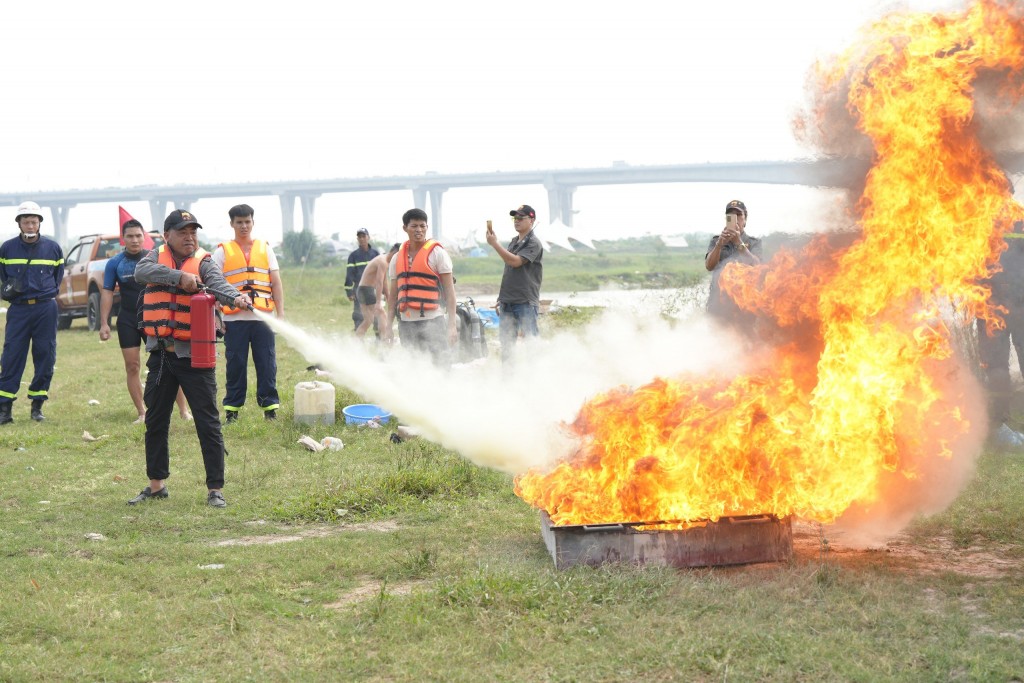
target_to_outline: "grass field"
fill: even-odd
[[[567,292],[598,289],[609,286],[658,288],[673,287],[684,287],[696,284],[708,275],[703,265],[704,251],[703,246],[683,249],[667,249],[651,238],[639,238],[612,243],[598,241],[596,251],[581,247],[577,253],[559,249],[544,255],[544,290],[551,292]],[[456,261],[455,272],[459,286],[487,293],[496,293],[503,269],[503,262],[490,250],[488,258],[463,258]]]
[[[881,681],[1024,681],[1024,456],[985,452],[972,483],[947,512],[918,521],[890,546],[868,552],[850,549],[814,525],[798,524],[794,558],[789,563],[685,571],[615,566],[557,572],[541,540],[537,513],[513,495],[510,476],[476,467],[452,452],[421,440],[392,445],[387,430],[295,425],[291,422],[293,386],[311,377],[305,360],[278,342],[282,419],[266,424],[250,406],[227,434],[227,510],[207,508],[199,450],[191,425],[173,418],[171,499],[133,508],[124,504],[146,484],[142,437],[124,388],[121,357],[114,343],[103,344],[79,322],[59,335],[58,362],[45,424],[30,422],[25,397],[15,403],[15,423],[0,429],[0,681],[118,681],[283,680],[454,681]],[[351,328],[339,269],[285,270],[291,321],[337,331]],[[312,454],[294,443],[302,434],[342,436],[345,450]],[[359,399],[339,386],[339,406]],[[87,443],[83,431],[102,438]]]

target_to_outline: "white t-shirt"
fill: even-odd
[[[244,309],[239,312],[224,316],[225,322],[244,321],[255,321],[260,319],[256,314]],[[272,246],[268,241],[266,246],[269,268],[270,271],[279,271],[279,264]],[[223,272],[226,255],[223,248],[219,245],[212,254],[212,259]]]
[[[439,245],[433,249],[428,257],[428,265],[432,270],[440,275],[453,273],[453,265],[450,257],[444,248]],[[444,294],[442,285],[442,296],[437,309],[422,311],[422,317],[420,310],[411,308],[403,312],[398,312],[402,320],[411,321],[431,319],[445,314]],[[397,279],[397,265],[401,251],[390,262],[388,272],[388,283]],[[408,267],[412,265],[410,260]]]

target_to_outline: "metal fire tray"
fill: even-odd
[[[624,563],[640,565],[667,566],[682,568],[787,561],[792,556],[792,532],[791,519],[765,515],[730,517],[681,530],[641,530],[634,527],[653,523],[631,523],[561,526],[553,525],[547,513],[541,510],[541,534],[558,570],[581,564],[595,566],[607,563]]]

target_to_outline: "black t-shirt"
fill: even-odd
[[[725,317],[736,317],[740,312],[735,303],[721,292],[719,285],[721,273],[727,263],[731,261],[746,263],[741,257],[740,248],[731,243],[724,245],[720,253],[719,263],[712,272],[709,298],[707,308],[710,313]],[[748,235],[744,232],[740,237],[748,246],[749,251],[760,259],[763,251],[761,240]],[[710,241],[706,256],[713,250],[718,241],[720,236],[716,235]]]
[[[519,268],[505,264],[499,292],[498,301],[504,304],[528,304],[539,305],[539,298],[543,275],[542,259],[543,255],[543,246],[532,230],[521,240],[518,235],[508,244],[507,251],[519,256],[525,261]]]

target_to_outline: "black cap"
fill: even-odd
[[[195,225],[197,229],[201,229],[202,227],[190,212],[182,210],[175,210],[168,215],[164,223],[164,231],[179,230],[191,225]]]
[[[361,229],[358,229],[356,234],[357,236],[361,235],[365,235],[369,236],[369,232],[368,229],[364,228],[359,228]]]
[[[745,205],[742,201],[738,200],[731,200],[727,205],[725,212],[726,214],[731,213],[742,213],[742,215],[747,215],[747,210]]]
[[[530,206],[525,204],[520,206],[516,209],[511,210],[509,215],[515,217],[528,216],[532,218],[536,218],[536,213],[534,209]]]

